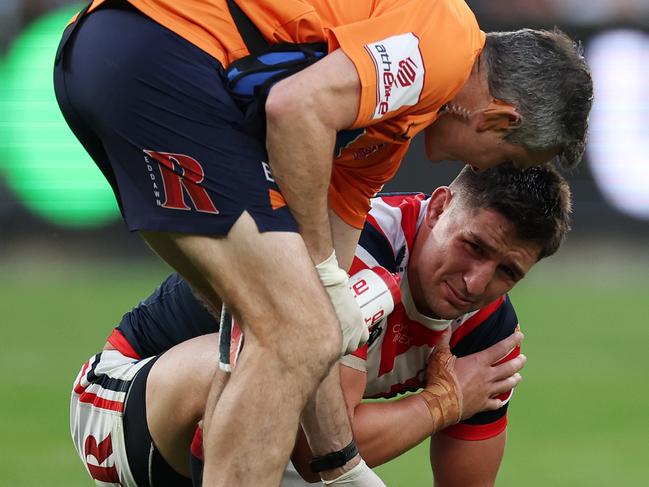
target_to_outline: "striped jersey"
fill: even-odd
[[[367,383],[364,398],[389,398],[425,387],[425,373],[429,356],[446,328],[452,326],[451,349],[456,356],[463,356],[483,350],[512,334],[519,323],[508,296],[503,296],[481,309],[461,316],[454,320],[438,320],[423,315],[415,307],[409,287],[407,269],[417,230],[423,221],[428,200],[423,194],[400,194],[379,197],[372,200],[372,207],[360,238],[355,257],[350,273],[354,274],[362,269],[381,266],[401,277],[402,302],[396,305],[394,311],[373,327],[368,343],[352,354],[342,359],[343,364],[367,372]],[[487,439],[501,433],[506,428],[506,412],[511,391],[500,397],[506,402],[499,410],[480,413],[446,430],[449,435],[462,439],[473,440]],[[504,360],[508,360],[520,354],[520,350],[516,348]]]
[[[344,365],[367,372],[366,398],[390,398],[425,386],[425,371],[429,357],[445,328],[452,326],[451,349],[456,356],[463,356],[483,350],[513,333],[518,323],[514,310],[508,297],[503,296],[481,309],[452,320],[438,320],[422,315],[415,307],[410,292],[406,270],[417,229],[422,222],[428,200],[422,193],[379,197],[372,199],[372,207],[362,232],[350,274],[379,265],[401,276],[402,303],[397,305],[392,313],[374,326],[367,344],[353,354],[343,358]],[[157,355],[184,341],[199,335],[218,332],[219,323],[194,296],[188,284],[176,273],[166,279],[155,292],[124,316],[109,338],[110,343],[127,356],[141,358]],[[507,401],[500,410],[480,413],[446,430],[449,435],[466,440],[488,439],[502,432],[506,426]],[[516,349],[506,359],[514,358],[520,351]],[[501,397],[506,402],[511,395],[510,391]]]

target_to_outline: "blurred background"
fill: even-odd
[[[503,486],[574,486],[647,485],[649,473],[649,356],[649,189],[649,0],[491,0],[469,2],[484,30],[510,30],[522,27],[559,27],[581,41],[593,73],[596,97],[586,158],[579,168],[567,174],[575,197],[573,230],[560,253],[538,265],[511,294],[526,337],[524,345],[529,362],[510,409],[509,443],[497,484]],[[52,61],[61,31],[80,4],[63,0],[0,0],[0,331],[0,470],[4,486],[92,486],[71,445],[68,427],[68,399],[71,384],[83,361],[98,350],[121,315],[152,290],[170,270],[152,255],[138,237],[126,231],[108,185],[67,128],[55,103],[51,79]],[[428,191],[451,180],[461,167],[455,163],[432,165],[424,160],[421,140],[416,140],[396,179],[384,189],[391,191]],[[426,443],[378,470],[391,487],[431,485]]]

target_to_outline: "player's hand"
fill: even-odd
[[[433,424],[433,433],[458,422],[462,419],[463,405],[463,397],[462,390],[454,369],[457,358],[450,351],[449,343],[451,331],[447,328],[429,359],[426,371],[426,387],[418,394],[426,403],[430,411]]]
[[[333,305],[341,327],[342,335],[342,345],[341,356],[351,353],[366,342],[369,337],[369,331],[365,323],[359,306],[352,292],[349,288],[349,278],[346,272],[338,266],[335,251],[329,258],[316,266],[319,277]]]
[[[522,377],[518,372],[522,369],[526,361],[526,357],[521,354],[501,364],[496,364],[519,346],[524,336],[520,331],[516,330],[513,334],[488,348],[480,352],[456,359],[454,366],[454,371],[460,386],[463,401],[462,418],[468,418],[481,411],[499,409],[504,404],[497,396],[513,389],[520,381]]]

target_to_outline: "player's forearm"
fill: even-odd
[[[278,101],[279,106],[272,104],[267,105],[268,128],[267,133],[267,146],[273,175],[283,194],[293,215],[297,221],[302,236],[312,258],[316,264],[325,260],[331,253],[333,245],[328,214],[327,194],[331,173],[333,146],[335,139],[335,131],[328,127],[311,109],[308,102],[292,100],[285,103]]]
[[[355,439],[362,456],[370,466],[380,465],[400,455],[433,434],[431,416],[425,402],[415,394],[396,401],[369,403],[362,403],[355,408],[352,424]]]

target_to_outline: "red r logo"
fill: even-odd
[[[109,435],[98,444],[96,438],[91,435],[86,438],[84,448],[85,462],[92,478],[98,481],[121,485],[117,470],[114,465],[103,467],[99,466],[107,460],[109,456],[113,453],[111,436]],[[88,456],[92,456],[96,459],[97,465],[90,464],[88,461]]]
[[[165,208],[180,210],[192,210],[186,203],[184,189],[188,195],[197,211],[215,214],[219,213],[212,201],[205,188],[199,185],[204,179],[205,172],[200,163],[188,155],[143,150],[146,154],[158,162],[163,181],[165,194],[165,201],[160,205]]]

